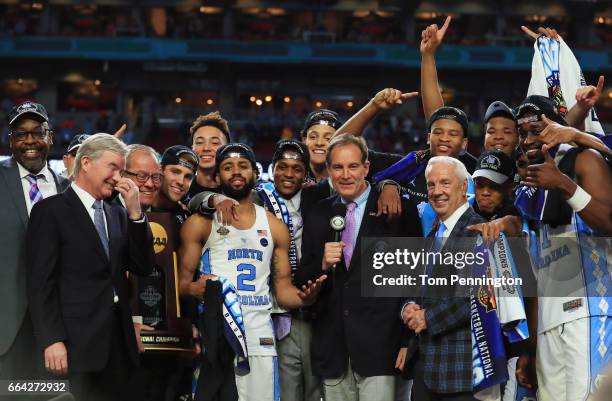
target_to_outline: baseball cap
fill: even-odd
[[[11,109],[7,115],[7,121],[9,126],[13,124],[17,119],[24,115],[29,114],[33,114],[37,115],[42,118],[45,122],[49,122],[49,118],[46,109],[41,104],[33,102],[24,102],[20,104],[15,106]]]
[[[444,106],[435,110],[432,114],[430,118],[429,125],[429,130],[431,133],[431,128],[434,122],[441,119],[447,119],[455,121],[460,124],[463,130],[463,135],[467,137],[468,129],[468,118],[466,114],[461,110],[457,108],[448,106]]]
[[[511,157],[500,151],[490,151],[488,152],[482,153],[477,162],[477,166],[471,178],[484,177],[498,184],[502,184],[511,179],[513,179],[515,172],[515,164]]]
[[[485,114],[484,119],[485,125],[491,118],[498,117],[504,117],[516,121],[516,117],[513,110],[502,101],[493,101],[488,107]]]
[[[181,145],[175,145],[167,148],[163,153],[161,160],[161,166],[163,167],[167,165],[180,165],[188,168],[195,173],[197,170],[199,163],[199,156],[191,149],[185,146]]]
[[[229,158],[243,158],[248,159],[251,163],[254,170],[257,171],[256,161],[254,153],[252,149],[248,145],[241,143],[230,143],[224,145],[217,149],[215,160],[215,170],[219,172],[219,168],[222,161]]]
[[[274,148],[272,162],[273,166],[278,160],[285,159],[290,159],[302,161],[307,168],[310,163],[309,151],[305,144],[300,141],[292,139],[287,140],[281,140],[277,142]]]
[[[66,153],[67,154],[73,151],[73,150],[77,150],[85,140],[91,136],[92,135],[84,134],[78,134],[80,135],[75,135],[71,140],[67,148]]]
[[[516,113],[518,125],[528,122],[541,121],[541,115],[543,114],[551,120],[568,127],[568,124],[563,116],[559,113],[558,109],[553,100],[547,97],[538,95],[531,95],[524,99],[518,107]],[[523,116],[529,112],[534,114],[534,116],[526,117]]]
[[[338,114],[338,113],[328,109],[318,109],[318,110],[311,112],[306,118],[303,129],[301,134],[305,136],[307,131],[311,126],[321,124],[330,126],[335,129],[338,129],[343,123]]]

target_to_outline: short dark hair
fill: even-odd
[[[368,148],[365,139],[353,135],[349,133],[345,133],[336,136],[332,138],[327,149],[326,158],[326,162],[328,165],[331,164],[331,154],[334,148],[339,146],[343,146],[351,144],[357,145],[361,152],[361,162],[364,163],[368,160]]]
[[[190,142],[193,143],[193,137],[195,133],[199,128],[207,126],[211,126],[216,128],[220,130],[224,135],[227,143],[231,143],[228,121],[222,117],[218,110],[204,115],[199,115],[190,128]]]

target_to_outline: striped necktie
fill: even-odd
[[[348,272],[353,255],[356,229],[355,212],[357,205],[355,202],[348,202],[346,205],[347,210],[345,219],[346,221],[346,225],[344,231],[342,232],[341,239],[345,244],[343,251],[344,260],[346,269]]]
[[[42,174],[28,174],[25,178],[30,184],[30,188],[28,192],[32,207],[39,201],[43,199],[43,196],[37,184],[37,179],[43,179],[46,177]]]
[[[99,236],[101,241],[107,257],[109,256],[109,242],[105,226],[104,218],[103,209],[102,210],[103,205],[101,200],[96,200],[92,206],[95,211],[94,214],[94,224]]]

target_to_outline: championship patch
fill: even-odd
[[[574,300],[563,303],[563,311],[565,312],[582,307],[582,299],[580,298]]]
[[[263,337],[264,338],[260,338],[259,341],[261,346],[274,346],[274,340],[273,338]]]

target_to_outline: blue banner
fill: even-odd
[[[497,303],[494,292],[493,287],[488,285],[482,285],[472,287],[471,302],[472,359],[473,377],[473,392],[477,398],[477,393],[496,385],[506,382],[508,378],[507,362],[500,323],[497,313]],[[491,270],[489,265],[488,250],[480,241],[473,253],[486,253],[483,264],[473,263],[472,268],[472,277],[491,277]]]

